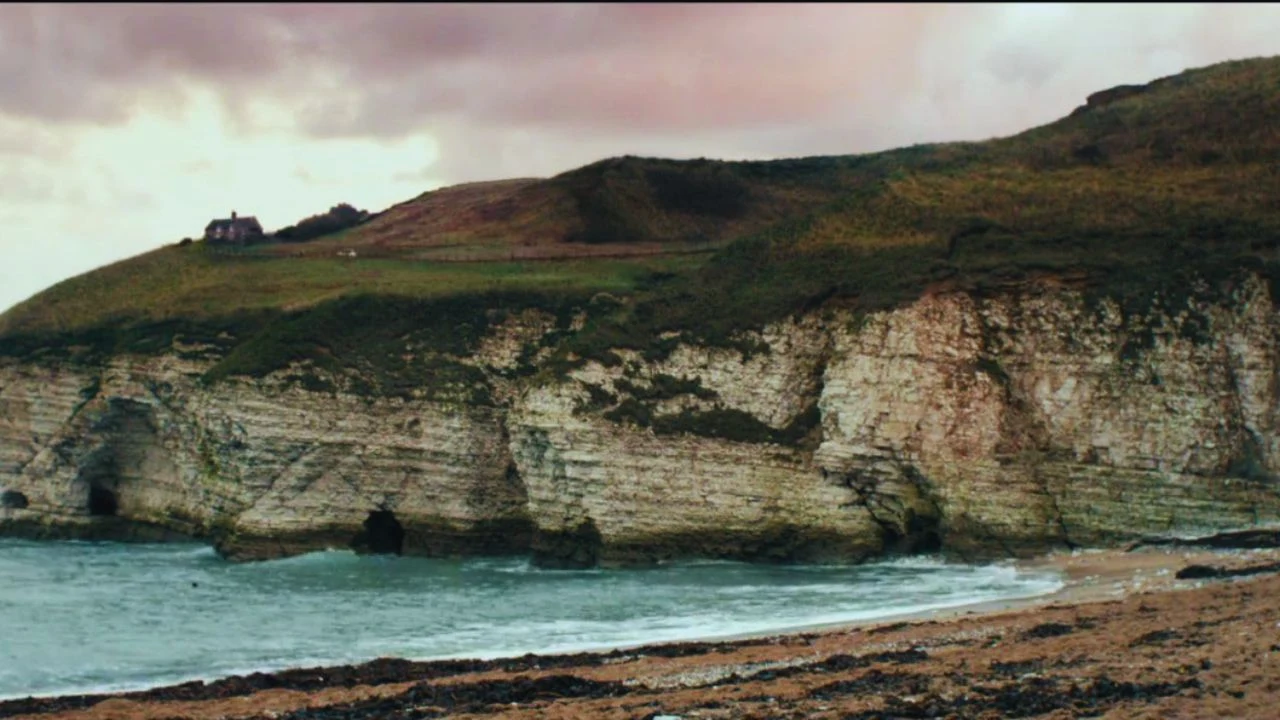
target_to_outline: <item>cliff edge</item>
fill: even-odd
[[[1104,95],[1056,123],[1003,140],[913,147],[874,155],[751,163],[615,158],[553,178],[450,188],[415,199],[302,251],[267,245],[221,254],[199,243],[162,249],[59,284],[0,317],[0,533],[32,537],[210,540],[229,558],[263,559],[330,547],[427,555],[531,553],[545,567],[645,563],[690,556],[776,561],[860,561],[889,554],[939,551],[971,560],[1280,523],[1280,282],[1280,143],[1267,121],[1280,115],[1280,58],[1225,63]],[[335,249],[358,248],[360,260],[335,257]]]

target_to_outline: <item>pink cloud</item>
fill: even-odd
[[[1094,90],[1232,57],[1280,53],[1280,9],[1272,7],[820,4],[578,4],[17,5],[0,5],[0,114],[56,122],[118,123],[154,96],[170,103],[183,83],[214,89],[234,113],[249,99],[265,99],[291,107],[300,132],[316,136],[386,137],[443,132],[463,139],[442,151],[455,160],[494,138],[533,132],[568,143],[591,139],[591,147],[681,147],[698,137],[709,155],[851,152],[922,140],[971,139],[1013,131],[1063,115]]]

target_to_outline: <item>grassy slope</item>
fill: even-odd
[[[199,243],[184,247],[166,247],[100,269],[59,284],[14,309],[3,318],[9,335],[35,331],[79,331],[106,323],[141,320],[212,319],[241,312],[266,310],[295,311],[334,299],[366,294],[420,298],[498,291],[584,292],[589,291],[628,292],[649,273],[689,267],[688,258],[658,257],[639,259],[589,259],[549,262],[437,263],[399,259],[318,257],[314,258],[271,258],[258,253],[220,255]]]
[[[579,304],[597,290],[627,296],[626,303],[595,312],[586,330],[563,347],[580,355],[605,358],[613,344],[662,351],[655,337],[663,330],[683,330],[708,342],[732,342],[733,333],[824,302],[874,309],[907,301],[940,284],[982,291],[1046,274],[1075,277],[1104,294],[1151,298],[1154,290],[1186,288],[1188,271],[1222,279],[1244,264],[1270,272],[1280,235],[1280,135],[1270,121],[1280,115],[1280,57],[1219,64],[1152,83],[1144,91],[1009,138],[987,142],[920,146],[871,155],[756,162],[669,161],[626,157],[603,161],[551,179],[474,184],[429,193],[389,209],[366,225],[306,246],[265,246],[237,255],[215,255],[200,245],[164,248],[58,284],[0,317],[0,351],[15,355],[85,343],[102,352],[165,346],[174,332],[211,336],[227,330],[232,356],[222,372],[265,373],[292,356],[330,358],[336,346],[367,355],[411,331],[403,319],[431,326],[446,310],[484,324],[486,306]],[[343,313],[368,320],[380,297],[399,319],[377,337],[351,343]],[[297,339],[305,351],[264,340],[264,334]],[[682,249],[715,250],[715,255],[645,255]],[[336,249],[358,249],[358,260],[337,259]],[[541,262],[509,262],[510,257],[537,258]],[[631,257],[585,259],[592,253]]]
[[[731,333],[822,302],[874,309],[914,299],[930,286],[951,285],[984,292],[1045,275],[1073,277],[1098,293],[1142,301],[1187,291],[1190,273],[1223,280],[1242,266],[1260,269],[1275,277],[1280,230],[1280,133],[1271,121],[1280,116],[1280,58],[1224,63],[1153,83],[1145,92],[1012,137],[989,142],[926,146],[848,159],[842,170],[856,178],[841,198],[724,249],[702,269],[591,327],[577,342],[579,352],[594,354],[609,344],[650,347],[660,331],[686,329],[708,341],[725,341]]]

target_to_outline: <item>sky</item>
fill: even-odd
[[[258,217],[268,232],[343,201],[374,212],[437,187],[475,180],[549,176],[606,157],[622,155],[755,159],[869,152],[916,143],[982,139],[1010,134],[1063,117],[1094,91],[1232,59],[1280,54],[1280,5],[918,4],[518,4],[235,4],[0,4],[0,311],[62,279],[202,232],[207,221],[233,211]]]

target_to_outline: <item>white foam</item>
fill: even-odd
[[[116,692],[286,668],[356,663],[387,656],[431,660],[595,651],[646,644],[778,633],[814,626],[868,621],[986,602],[1027,598],[1054,592],[1064,585],[1056,575],[1019,573],[1010,563],[978,567],[947,564],[936,558],[906,558],[864,567],[762,566],[720,561],[694,561],[635,571],[600,570],[566,572],[536,569],[520,557],[459,561],[362,557],[344,549],[249,565],[214,563],[207,547],[16,545],[0,541],[0,564],[9,583],[0,583],[0,633],[10,654],[0,653],[0,698]]]

